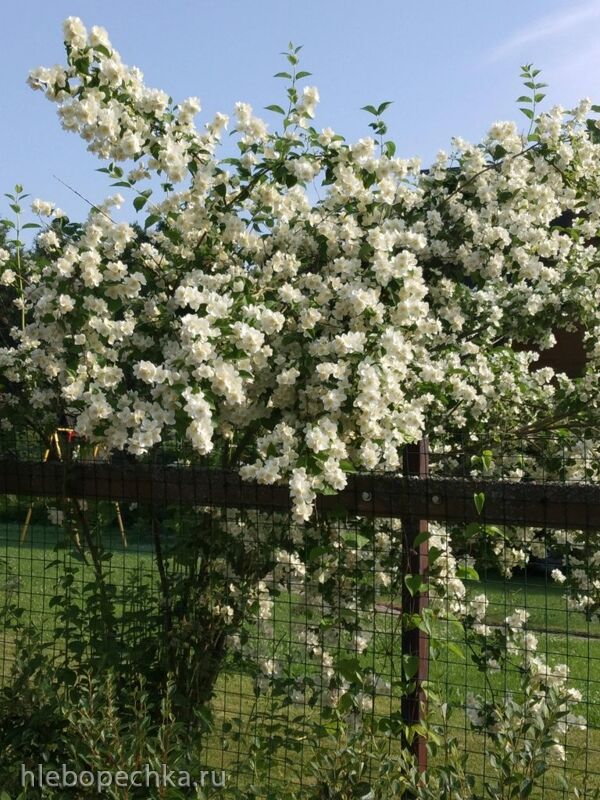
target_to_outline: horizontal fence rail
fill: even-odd
[[[600,528],[600,486],[591,484],[477,479],[457,477],[402,477],[387,475],[350,475],[346,488],[335,495],[318,497],[317,512],[330,513],[338,511],[370,517],[413,518],[444,522],[479,522],[575,529]],[[0,493],[40,497],[69,497],[157,504],[181,504],[267,508],[288,512],[292,504],[287,487],[262,485],[243,481],[235,471],[200,468],[191,466],[115,465],[108,463],[73,463],[0,460]],[[480,514],[475,506],[474,495],[483,493],[485,500]]]

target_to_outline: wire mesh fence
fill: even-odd
[[[89,747],[109,718],[118,741],[127,742],[119,725],[159,728],[158,764],[174,760],[222,777],[212,789],[238,797],[543,797],[592,796],[600,786],[600,591],[597,538],[600,527],[600,488],[595,482],[595,455],[584,446],[568,449],[557,439],[470,445],[432,453],[425,442],[407,449],[401,475],[350,475],[345,491],[320,498],[309,523],[295,522],[287,488],[244,483],[237,474],[197,459],[178,441],[138,460],[101,452],[64,429],[51,442],[4,440],[0,457],[0,613],[3,622],[0,646],[0,778],[6,788],[16,787],[20,769],[70,762],[76,736],[82,765],[118,769],[128,758]],[[194,732],[194,753],[169,751],[167,730],[172,720]],[[57,796],[86,796],[81,788]],[[138,740],[135,760],[144,759]]]

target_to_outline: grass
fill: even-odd
[[[600,623],[589,623],[579,614],[569,611],[561,589],[542,573],[521,575],[507,581],[494,574],[483,576],[483,582],[467,584],[472,595],[485,591],[489,600],[487,624],[498,625],[518,606],[530,612],[528,626],[539,638],[539,649],[550,663],[568,663],[571,681],[584,695],[578,711],[588,719],[588,731],[569,734],[567,774],[573,783],[586,773],[591,786],[600,786]],[[77,579],[82,585],[93,577],[92,567],[76,561],[67,549],[60,547],[60,528],[36,523],[30,527],[24,542],[20,543],[21,527],[12,521],[0,525],[0,608],[7,597],[25,609],[26,617],[36,622],[50,641],[55,623],[55,611],[50,602],[65,563],[76,563],[80,568]],[[213,706],[215,729],[206,741],[207,768],[224,769],[232,773],[243,771],[244,756],[255,731],[260,730],[262,714],[268,719],[271,709],[268,697],[255,697],[251,678],[231,669],[220,676]],[[482,736],[471,731],[460,707],[468,691],[481,692],[489,691],[484,677],[472,662],[464,642],[454,636],[455,642],[441,644],[437,658],[430,663],[430,680],[442,688],[443,696],[456,699],[457,708],[452,719],[453,731],[469,754],[469,768],[483,779],[486,770],[485,743]],[[121,585],[126,577],[141,565],[155,572],[151,545],[133,528],[127,531],[129,546],[124,548],[117,528],[106,531],[106,546],[114,554],[107,567],[115,584]],[[376,670],[389,677],[399,676],[401,660],[401,615],[381,613],[376,616],[376,632],[366,658]],[[280,597],[275,608],[275,632],[272,642],[263,642],[265,656],[269,656],[269,645],[277,655],[288,653],[299,675],[306,668],[302,649],[292,642],[305,621],[294,606],[293,597]],[[296,751],[281,750],[273,762],[273,777],[286,778],[315,754],[307,744]],[[519,674],[514,670],[491,676],[492,688],[496,692],[517,691]],[[1,682],[14,655],[14,644],[10,632],[4,631],[0,636]],[[400,697],[394,696],[377,700],[376,715],[400,709]],[[544,797],[559,796],[559,769],[547,778]],[[290,705],[287,716],[319,716],[319,710]],[[238,739],[233,735],[237,719],[245,729]]]

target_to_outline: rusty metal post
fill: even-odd
[[[419,576],[423,582],[427,583],[429,547],[427,537],[420,535],[428,533],[427,521],[414,516],[411,512],[410,496],[406,513],[401,516],[402,532],[402,573],[403,577],[402,600],[403,630],[402,636],[403,674],[405,674],[406,662],[414,664],[416,658],[418,666],[413,676],[414,688],[402,698],[402,719],[408,725],[418,724],[423,718],[426,708],[426,699],[422,684],[428,679],[429,647],[426,633],[414,624],[414,616],[420,616],[428,604],[428,592],[412,592],[405,579],[408,576]],[[419,443],[405,447],[403,462],[405,478],[412,477],[426,478],[428,473],[428,447],[427,440],[423,438]],[[427,766],[427,754],[426,741],[423,736],[418,735],[413,738],[410,746],[418,761],[419,769],[423,772]]]

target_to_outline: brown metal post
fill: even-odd
[[[414,617],[420,616],[428,604],[428,592],[412,593],[404,579],[407,576],[419,576],[426,584],[428,569],[428,541],[426,537],[418,537],[428,531],[427,521],[414,516],[411,511],[409,498],[406,514],[401,517],[403,537],[402,560],[403,585],[402,592],[402,606],[403,622],[402,639],[403,671],[405,657],[417,657],[418,666],[414,681],[414,689],[402,697],[402,720],[409,725],[418,724],[423,718],[426,708],[426,699],[422,684],[428,679],[429,647],[426,633],[414,625]],[[411,477],[426,478],[428,473],[428,447],[427,440],[423,438],[419,443],[405,447],[403,463],[405,480]],[[418,761],[419,769],[423,772],[427,766],[427,751],[425,737],[418,735],[412,741],[410,746]]]

